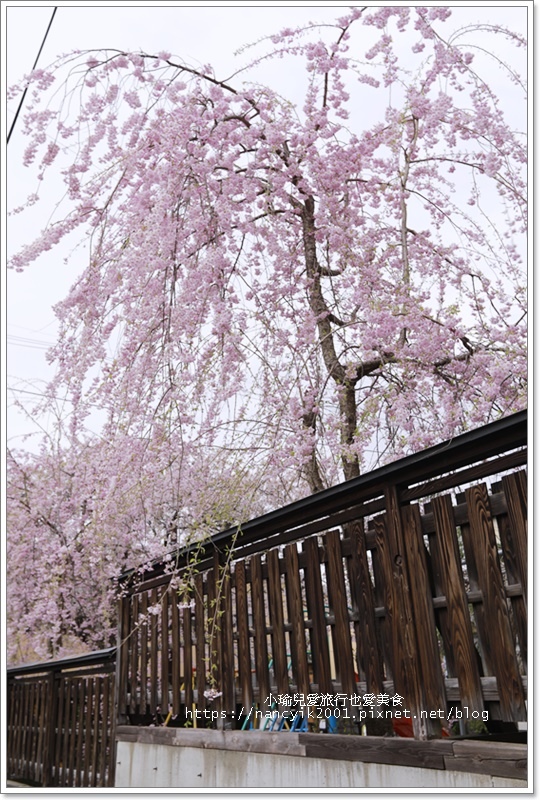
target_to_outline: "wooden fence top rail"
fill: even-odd
[[[154,561],[150,570],[145,571],[145,577],[162,575],[171,559],[180,566],[195,550],[203,561],[214,550],[224,550],[234,545],[241,531],[241,547],[259,542],[265,551],[270,546],[269,537],[304,526],[313,521],[327,518],[330,525],[334,524],[331,516],[359,506],[378,497],[384,498],[384,488],[390,484],[400,491],[407,491],[411,486],[455,472],[455,486],[461,483],[460,469],[466,468],[463,478],[464,483],[472,465],[492,459],[510,451],[527,447],[527,411],[524,410],[458,436],[355,478],[299,500],[241,524],[221,531],[204,542],[199,541],[185,547],[177,548],[166,556]],[[125,585],[137,576],[142,577],[135,567],[123,573],[118,580]],[[526,462],[526,449],[522,458],[517,459],[521,464]],[[424,495],[430,494],[431,487],[428,482]],[[415,496],[422,497],[421,490],[415,489]],[[304,538],[304,533],[299,529],[297,538]],[[497,465],[494,461],[493,472],[497,472]]]
[[[8,678],[13,678],[25,675],[30,675],[51,672],[51,671],[58,672],[80,668],[84,669],[95,665],[108,664],[114,665],[117,649],[116,647],[109,648],[85,654],[48,661],[27,663],[22,665],[17,665],[7,668],[7,674]]]

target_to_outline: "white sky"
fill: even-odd
[[[249,53],[236,58],[232,55],[239,47],[285,27],[292,27],[303,22],[333,20],[352,4],[281,4],[250,6],[217,6],[197,4],[161,3],[153,5],[134,3],[118,5],[100,2],[71,4],[60,2],[39,63],[44,68],[60,54],[76,49],[113,48],[153,52],[168,51],[193,64],[212,63],[218,77],[226,77],[249,59]],[[53,342],[56,328],[52,305],[64,296],[77,275],[62,264],[66,250],[48,254],[22,274],[9,272],[7,280],[7,385],[19,390],[40,392],[53,374],[45,358],[45,346]],[[6,55],[4,78],[8,86],[31,70],[51,16],[54,6],[2,0],[3,51]],[[17,130],[21,122],[20,117],[9,145],[7,165],[7,208],[19,205],[33,188],[28,171],[22,165],[22,152],[27,142]],[[42,201],[35,212],[11,219],[7,222],[7,249],[12,254],[45,224],[50,209]],[[532,10],[532,3],[484,4],[479,10],[468,3],[458,4],[474,18],[476,12],[489,20],[503,16],[509,26],[523,29],[526,4]],[[22,434],[47,426],[47,419],[34,420],[8,409],[7,438],[10,446],[22,446]],[[262,70],[261,79],[277,88],[290,89],[292,78],[284,63],[273,61]],[[28,408],[38,397],[18,391],[15,395],[8,389],[8,405],[15,396]],[[5,126],[9,129],[18,102],[8,105]],[[51,193],[51,203],[58,199],[61,186],[57,184],[57,190]]]

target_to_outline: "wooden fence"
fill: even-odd
[[[248,710],[271,710],[273,699],[319,694],[318,705],[339,693],[352,718],[362,710],[370,722],[369,708],[409,710],[416,739],[441,735],[440,715],[461,717],[461,733],[500,728],[526,720],[527,603],[526,464],[527,419],[525,411],[325,491],[217,535],[211,541],[176,552],[144,572],[125,573],[119,618],[118,715],[119,723],[237,727],[245,725]],[[396,707],[396,694],[404,699]]]
[[[115,752],[114,741],[115,720],[114,703],[116,648],[108,650],[79,657],[9,669],[7,685],[7,773],[9,778],[33,785],[56,787],[114,787]]]

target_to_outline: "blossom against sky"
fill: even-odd
[[[74,6],[60,3],[38,64],[44,68],[60,54],[72,51],[108,47],[156,53],[165,50],[178,55],[195,66],[211,63],[219,77],[226,78],[271,47],[264,44],[255,50],[248,49],[236,55],[243,47],[285,27],[293,27],[307,21],[331,21],[349,5],[308,4],[235,7],[162,3],[158,6],[136,3],[124,6],[93,2]],[[9,273],[7,315],[8,353],[7,368],[9,404],[16,398],[28,411],[53,374],[46,358],[46,350],[55,340],[57,325],[53,307],[66,293],[84,265],[86,255],[84,247],[73,248],[76,241],[40,258],[39,262],[21,274]],[[27,2],[3,3],[6,62],[6,84],[10,85],[31,69],[51,17],[53,6],[36,6]],[[60,195],[60,181],[40,188],[41,202],[20,217],[8,218],[7,252],[14,253],[47,224]],[[456,20],[463,25],[479,21],[489,24],[499,22],[521,31],[526,30],[528,9],[532,11],[532,3],[502,4],[481,7],[466,3],[455,3],[450,5]],[[25,141],[15,128],[9,147],[7,165],[7,208],[19,206],[33,190],[35,180],[22,164]],[[291,71],[289,62],[272,60],[261,64],[256,75],[257,80],[271,85],[295,101],[301,94],[297,81],[303,79],[305,73]],[[33,419],[19,410],[9,414],[9,438],[11,444],[20,445],[22,435],[49,425],[51,420],[45,418]],[[8,130],[19,101],[10,101],[7,107],[6,125]],[[59,414],[69,413],[69,407],[59,400]],[[499,77],[494,69],[493,81]]]

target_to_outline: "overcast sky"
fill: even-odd
[[[134,3],[118,5],[102,3],[60,4],[39,62],[39,67],[45,67],[59,55],[76,49],[113,48],[151,52],[168,51],[195,65],[211,63],[219,77],[227,77],[249,59],[249,54],[234,58],[234,52],[244,44],[255,41],[286,26],[291,27],[309,20],[331,21],[352,4],[285,4],[269,6],[211,6],[198,4],[161,3],[153,5]],[[16,392],[8,391],[8,404],[16,396],[29,410],[36,397],[29,392],[41,392],[52,374],[45,358],[46,346],[54,341],[56,326],[52,305],[63,297],[77,275],[61,263],[67,252],[46,254],[24,273],[8,274],[7,334],[8,339],[7,382]],[[3,51],[7,56],[6,84],[11,85],[31,70],[54,8],[42,4],[2,2],[2,25],[5,38]],[[22,152],[26,142],[15,127],[9,147],[7,166],[8,209],[20,204],[32,189],[28,171],[22,165]],[[49,211],[42,202],[34,214],[11,219],[8,223],[8,252],[14,252],[45,224]],[[524,30],[525,4],[502,3],[475,8],[470,4],[461,4],[473,18],[480,16],[491,21],[502,14],[511,27]],[[22,435],[50,423],[46,418],[32,420],[19,413],[8,413],[8,443],[13,446],[22,446]],[[279,61],[263,68],[260,79],[289,88],[293,78]],[[8,105],[6,121],[8,130],[18,102]],[[57,199],[60,184],[50,197]]]

